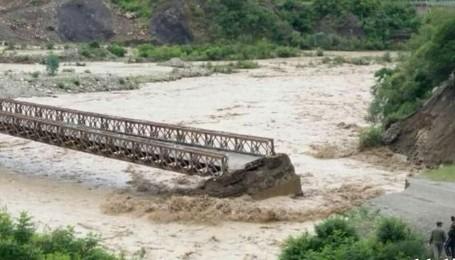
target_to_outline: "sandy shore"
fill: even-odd
[[[316,220],[346,209],[379,194],[400,191],[404,188],[404,179],[409,172],[401,157],[385,151],[357,154],[357,141],[360,128],[368,125],[365,120],[367,108],[371,99],[370,88],[374,82],[374,73],[381,65],[358,66],[346,65],[331,67],[321,64],[321,58],[301,58],[261,61],[261,68],[235,74],[183,79],[178,81],[148,84],[138,90],[87,94],[61,95],[54,98],[32,98],[27,101],[109,114],[276,138],[277,151],[289,154],[301,179],[305,197],[296,199],[284,197],[261,201],[242,198],[228,200],[184,199],[191,206],[174,209],[183,203],[181,199],[169,198],[146,202],[120,190],[131,187],[131,177],[133,172],[158,185],[172,186],[194,182],[192,177],[115,161],[4,136],[0,136],[0,161],[3,167],[14,170],[15,174],[1,173],[0,205],[4,204],[14,213],[27,209],[41,224],[50,226],[73,225],[81,232],[97,232],[107,239],[103,243],[110,248],[123,249],[130,253],[145,247],[148,259],[275,259],[286,237],[304,232]],[[197,214],[181,214],[185,209],[202,209],[214,218],[226,216],[222,221],[211,219],[197,220]],[[282,220],[278,222],[253,223],[266,213],[273,215],[265,221]],[[181,215],[177,222],[157,217],[164,215]],[[220,214],[225,207],[229,208],[228,214]]]

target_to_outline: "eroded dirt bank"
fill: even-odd
[[[406,155],[412,160],[417,163],[435,167],[442,164],[453,164],[455,161],[455,141],[453,137],[455,136],[455,123],[452,119],[455,111],[455,103],[453,102],[455,95],[455,77],[452,75],[450,79],[442,84],[439,88],[434,91],[433,95],[424,105],[419,111],[407,118],[394,124],[386,131],[385,140],[391,146],[393,150]]]
[[[107,238],[104,243],[113,249],[123,248],[131,253],[144,247],[150,259],[275,259],[281,244],[288,235],[301,233],[316,220],[347,209],[379,194],[403,190],[405,178],[409,170],[402,157],[385,150],[372,151],[365,154],[356,154],[358,131],[368,123],[364,120],[371,97],[370,88],[374,80],[374,73],[381,65],[356,66],[348,65],[329,66],[321,63],[322,58],[307,58],[260,61],[261,68],[236,74],[184,79],[178,81],[149,84],[138,90],[101,93],[62,95],[55,97],[26,99],[35,102],[135,118],[271,137],[275,138],[278,152],[288,153],[302,184],[303,197],[279,197],[258,201],[245,197],[233,199],[216,199],[204,197],[158,196],[165,190],[199,185],[201,179],[106,159],[0,135],[0,160],[5,168],[14,169],[15,175],[1,173],[0,202],[16,213],[21,210],[28,210],[40,222],[49,226],[74,225],[82,232],[94,231]],[[146,182],[147,196],[136,190]]]

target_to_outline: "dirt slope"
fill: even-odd
[[[455,112],[455,79],[453,76],[435,91],[433,97],[425,104],[421,110],[404,120],[391,126],[386,133],[385,138],[394,150],[400,153],[406,154],[411,160],[428,165],[448,164],[455,163],[455,122],[453,119]]]

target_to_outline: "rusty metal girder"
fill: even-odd
[[[190,174],[219,177],[228,171],[228,160],[227,156],[220,152],[201,151],[200,149],[185,148],[181,148],[176,145],[161,142],[143,138],[128,136],[56,122],[51,122],[47,120],[32,118],[26,115],[21,115],[8,112],[0,112],[0,133],[7,134],[40,142],[111,158],[159,168]],[[45,109],[38,110],[33,113],[47,113]],[[21,105],[17,107],[24,109]]]
[[[54,122],[61,122],[67,124],[128,135],[149,138],[169,142],[225,151],[239,153],[264,156],[275,155],[274,139],[252,136],[235,134],[231,133],[166,124],[148,121],[138,120],[80,111],[49,106],[7,99],[0,99],[0,112],[7,112]]]

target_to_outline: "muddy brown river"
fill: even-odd
[[[388,162],[402,163],[403,157],[386,152],[357,154],[358,130],[368,125],[365,119],[371,97],[370,88],[374,83],[374,72],[383,65],[356,66],[347,64],[332,67],[321,63],[322,58],[303,57],[299,58],[260,61],[261,68],[233,74],[214,75],[209,77],[189,78],[176,81],[146,84],[137,90],[99,93],[66,95],[25,99],[33,102],[134,118],[270,137],[275,138],[277,152],[288,153],[301,179],[304,197],[298,198],[280,197],[259,201],[247,197],[231,199],[141,196],[124,190],[144,181],[152,187],[169,188],[197,183],[197,179],[179,174],[125,163],[5,136],[0,136],[0,161],[3,169],[0,174],[0,204],[14,214],[25,210],[35,217],[41,228],[73,225],[79,233],[95,232],[103,236],[103,244],[114,250],[124,250],[129,256],[142,248],[146,251],[146,259],[275,259],[282,244],[289,235],[297,235],[310,230],[315,222],[333,213],[343,211],[379,194],[400,191],[404,188],[404,180],[409,171],[404,167],[387,167]],[[342,55],[366,55],[361,52]],[[92,69],[102,74],[102,68]],[[136,66],[133,74],[140,68]]]

